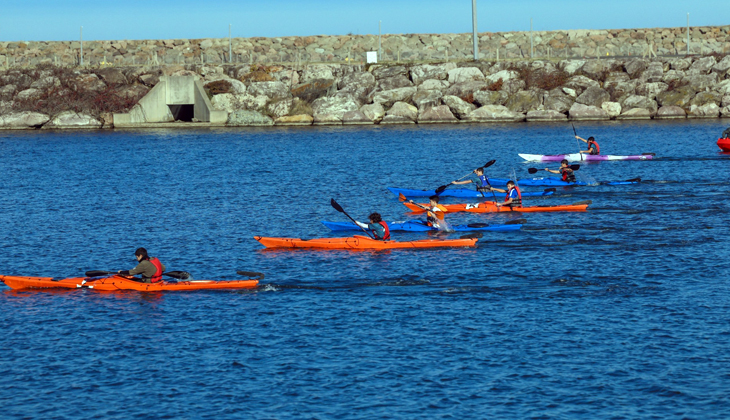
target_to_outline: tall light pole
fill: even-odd
[[[83,60],[83,26],[81,26],[80,29],[80,66],[82,66],[84,65]]]
[[[474,61],[478,61],[479,57],[478,43],[477,32],[477,11],[476,0],[472,0],[472,8],[473,40],[473,53]]]
[[[689,13],[687,13],[687,55],[691,54],[690,53],[690,39],[689,20]]]
[[[231,24],[229,24],[229,63],[232,63],[232,47],[231,30]]]
[[[378,62],[380,62],[382,58],[381,45],[381,27],[382,21],[379,21],[379,27],[378,46]]]

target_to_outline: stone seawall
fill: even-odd
[[[164,76],[192,76],[202,82],[213,109],[225,112],[220,125],[236,126],[514,122],[584,120],[697,118],[730,118],[730,55],[722,57],[712,55],[703,57],[669,58],[596,59],[584,60],[444,63],[404,65],[365,65],[319,64],[302,67],[229,65],[131,67],[74,70],[62,67],[44,66],[34,69],[12,69],[0,72],[0,129],[42,128],[88,128],[113,127],[113,113],[133,112],[144,126],[145,105],[139,101]],[[178,122],[171,116],[165,121],[184,128],[186,123]]]
[[[332,36],[232,38],[229,49],[229,38],[148,40],[83,41],[83,64],[88,65],[146,65],[246,63],[250,64],[364,62],[366,51],[376,51],[378,47],[378,35],[345,35]],[[687,39],[686,28],[625,29],[479,33],[479,60],[542,58],[579,58],[645,56],[649,54],[666,55],[684,55],[687,51]],[[457,34],[387,34],[382,36],[382,61],[415,62],[455,61],[473,59],[471,33]],[[34,42],[14,42],[2,41],[0,45],[0,68],[43,64],[74,65],[80,64],[80,41]],[[730,53],[730,26],[690,27],[690,53],[700,55],[712,53],[725,54]]]

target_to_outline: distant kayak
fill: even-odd
[[[479,231],[515,231],[521,229],[522,224],[501,224],[491,225],[483,223],[473,223],[473,224],[450,226],[456,232]],[[389,229],[391,231],[431,232],[438,231],[438,229],[428,225],[422,221],[407,221],[403,222],[396,222],[388,223]],[[350,222],[334,222],[322,221],[323,225],[333,231],[345,231],[362,230],[358,226]]]
[[[640,160],[652,160],[655,154],[628,155],[624,156],[618,155],[596,155],[573,153],[574,154],[552,155],[518,154],[520,157],[527,161],[542,162],[558,162],[564,159],[571,161],[605,161]]]
[[[498,207],[494,202],[483,202],[474,204],[461,204],[443,205],[448,212],[461,212],[484,213],[509,212],[551,212],[574,211],[586,211],[589,203],[576,203],[568,205],[542,206],[528,206],[511,208],[507,206]],[[417,205],[406,202],[402,203],[413,213],[422,213],[426,211]]]
[[[521,187],[536,186],[549,187],[572,186],[606,185],[616,186],[619,185],[626,185],[639,184],[641,181],[641,177],[623,181],[601,181],[593,183],[589,183],[582,181],[570,182],[562,181],[562,179],[557,177],[536,177],[536,178],[517,179],[517,185]],[[495,186],[504,186],[510,179],[494,178],[490,178],[490,182]],[[525,194],[523,191],[522,193],[523,197]]]
[[[718,139],[717,144],[723,152],[730,152],[730,138],[722,138]]]
[[[436,194],[435,190],[422,190],[387,187],[394,195],[398,196],[402,194],[407,197],[429,197],[435,195],[442,197],[475,198],[494,198],[491,192],[485,191],[487,192],[482,193],[472,189],[446,189],[439,194]],[[548,196],[554,194],[554,191],[543,191],[541,192],[522,192],[522,197],[531,197]],[[499,198],[503,198],[507,195],[505,193],[494,192],[495,196]],[[497,186],[505,185],[507,181],[499,179],[500,183],[492,183]]]
[[[366,236],[356,235],[352,237],[340,238],[301,239],[299,238],[278,238],[255,236],[254,238],[267,248],[282,248],[287,249],[300,248],[319,249],[342,250],[374,250],[397,249],[431,248],[448,247],[475,247],[479,238],[457,239],[445,239],[441,240],[435,239],[407,241],[389,241],[375,240]]]
[[[99,278],[79,277],[56,280],[52,277],[36,277],[0,275],[0,280],[13,289],[69,289],[86,288],[101,291],[116,291],[125,290],[150,292],[171,291],[186,291],[220,289],[238,289],[255,288],[258,284],[258,280],[249,279],[245,280],[218,281],[212,280],[174,281],[162,281],[155,283],[145,283],[133,280],[121,275],[115,275]]]

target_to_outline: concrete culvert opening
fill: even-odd
[[[175,121],[192,122],[194,117],[194,104],[185,104],[183,105],[168,105],[171,113]]]

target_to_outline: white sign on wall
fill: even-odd
[[[366,59],[367,63],[377,63],[377,51],[370,51],[366,52]]]

